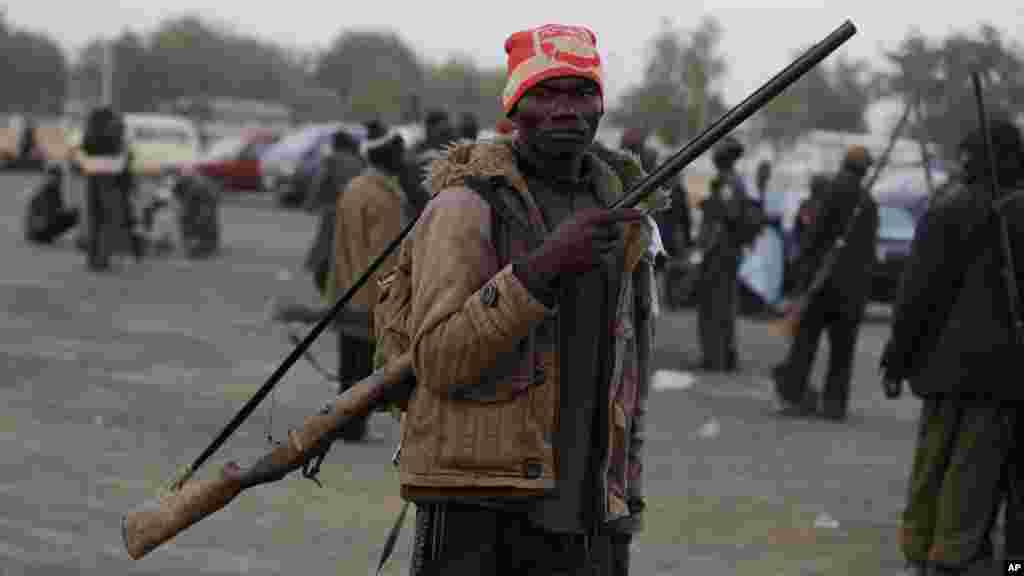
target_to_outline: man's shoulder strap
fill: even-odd
[[[511,224],[521,230],[532,243],[536,239],[536,235],[522,211],[513,206],[509,199],[511,195],[504,192],[513,189],[504,177],[500,176],[485,177],[481,176],[469,176],[465,178],[465,186],[473,191],[484,199],[499,218],[503,221]]]

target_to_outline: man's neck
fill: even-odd
[[[531,170],[538,176],[545,179],[560,181],[579,182],[583,177],[583,152],[567,156],[552,157],[544,154],[532,146],[517,139],[515,145],[516,149],[521,158],[530,165]]]

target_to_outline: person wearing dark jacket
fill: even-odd
[[[26,209],[25,235],[27,240],[32,243],[51,244],[59,237],[78,223],[79,215],[78,210],[67,206],[63,196],[65,177],[61,164],[51,163],[46,167],[44,179],[33,192]]]
[[[738,309],[738,272],[744,248],[756,238],[761,226],[761,218],[754,202],[748,195],[745,184],[735,170],[735,164],[745,151],[742,144],[732,136],[727,136],[713,149],[712,160],[718,172],[711,182],[710,193],[701,203],[699,208],[702,213],[701,230],[697,241],[701,256],[701,273],[697,288],[698,306],[698,331],[702,356],[697,367],[707,371],[734,371],[738,369],[738,357],[735,326]]]
[[[121,218],[121,200],[129,164],[126,160],[123,124],[118,114],[110,107],[98,107],[90,112],[83,137],[81,152],[89,159],[101,157],[114,161],[111,166],[86,176],[87,266],[94,271],[109,270],[110,258],[119,230],[116,224]],[[112,166],[119,163],[121,167],[113,171]]]
[[[340,129],[333,135],[330,154],[322,161],[313,189],[313,193],[308,196],[308,208],[318,211],[319,221],[317,233],[311,245],[304,263],[306,270],[312,274],[316,289],[323,296],[327,294],[332,259],[332,247],[336,218],[335,211],[338,197],[352,179],[359,175],[366,165],[359,153],[359,146],[355,139],[344,129]]]
[[[427,169],[430,163],[441,156],[445,148],[457,140],[457,133],[452,124],[449,112],[439,108],[428,111],[424,120],[424,128],[425,138],[411,149],[407,165],[413,178],[421,182],[425,178]],[[429,199],[429,192],[422,183],[417,189],[408,191],[410,204],[418,211],[424,207]]]
[[[907,381],[913,394],[923,400],[918,434],[901,529],[901,549],[916,574],[963,574],[991,560],[992,548],[989,535],[1002,500],[1004,464],[1013,464],[1014,432],[1024,390],[1006,377],[1018,369],[1019,345],[1014,342],[1007,285],[1002,274],[1003,258],[999,224],[987,200],[989,176],[980,130],[969,135],[961,145],[964,167],[961,184],[930,207],[917,226],[881,368],[887,396],[898,396]],[[1018,128],[1007,122],[997,121],[990,124],[999,183],[1020,182],[1024,148]],[[1004,205],[1018,285],[1024,284],[1024,242],[1024,204],[1018,200]],[[1019,493],[1011,480],[1007,522],[1007,555],[1022,554]],[[1005,185],[999,195],[1010,192]]]
[[[829,186],[829,178],[823,174],[813,174],[809,180],[810,195],[802,200],[797,209],[792,235],[793,241],[786,253],[786,267],[784,281],[784,292],[791,296],[796,289],[796,278],[801,266],[801,249],[805,243],[807,232],[811,227],[816,215],[820,211],[820,207],[824,205]]]
[[[867,149],[861,146],[853,146],[846,153],[840,170],[831,183],[825,200],[806,235],[801,252],[799,269],[795,286],[799,295],[807,291],[829,252],[840,238],[844,238],[831,273],[819,292],[812,295],[795,334],[785,361],[774,370],[775,389],[784,413],[806,414],[818,409],[818,396],[809,386],[808,381],[822,332],[827,331],[830,343],[828,369],[824,386],[821,410],[826,419],[843,420],[847,417],[854,357],[859,329],[869,297],[871,268],[874,264],[879,220],[877,203],[863,187],[862,181],[873,161]]]

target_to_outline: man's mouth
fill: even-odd
[[[550,139],[558,141],[565,140],[578,141],[584,139],[585,135],[584,131],[576,129],[567,129],[555,129],[547,131],[547,135]]]

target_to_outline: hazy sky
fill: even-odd
[[[641,79],[651,37],[658,31],[663,16],[679,27],[693,28],[705,14],[717,17],[725,29],[722,47],[731,68],[723,87],[728,101],[735,103],[788,63],[794,50],[822,38],[849,18],[860,30],[841,50],[845,55],[880,62],[881,51],[894,48],[912,27],[929,36],[941,36],[953,30],[974,30],[980,20],[996,24],[1008,38],[1024,38],[1024,11],[1017,0],[974,0],[969,2],[897,0],[875,0],[810,2],[797,0],[753,1],[733,0],[685,1],[633,0],[626,2],[586,2],[578,0],[506,0],[502,2],[423,2],[344,0],[336,1],[180,0],[169,2],[162,0],[6,0],[8,18],[18,26],[48,31],[70,52],[97,35],[115,36],[125,27],[149,32],[161,19],[188,12],[207,17],[242,31],[293,46],[324,47],[344,28],[394,28],[423,57],[438,62],[455,51],[471,55],[480,65],[504,65],[503,41],[511,31],[549,22],[587,24],[597,33],[599,49],[606,60],[607,94],[613,99],[625,86]]]

